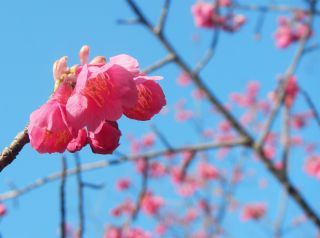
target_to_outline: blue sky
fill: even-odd
[[[165,51],[153,36],[140,26],[125,26],[117,24],[117,19],[125,19],[134,17],[123,0],[105,1],[99,0],[89,1],[39,1],[35,0],[25,1],[12,0],[0,2],[0,27],[1,31],[0,48],[1,55],[0,60],[1,83],[0,104],[1,113],[0,140],[0,148],[4,148],[27,123],[30,113],[47,100],[53,88],[52,63],[61,56],[68,55],[71,65],[78,62],[78,51],[83,44],[88,44],[91,48],[91,56],[98,55],[111,56],[122,53],[127,53],[137,58],[143,68],[166,55]],[[220,39],[216,56],[202,73],[206,82],[223,102],[228,100],[228,94],[233,91],[244,91],[247,81],[258,80],[263,87],[261,96],[265,96],[276,84],[276,76],[285,71],[296,48],[294,47],[281,51],[275,48],[272,35],[276,27],[276,14],[268,15],[262,31],[262,39],[258,41],[253,40],[253,33],[258,14],[246,12],[248,23],[238,33],[232,34],[223,33]],[[7,203],[9,209],[8,214],[0,223],[0,231],[4,238],[27,237],[40,238],[44,237],[51,238],[56,237],[59,221],[58,204],[58,183],[52,183],[20,198],[15,203],[11,201]],[[194,28],[190,7],[194,1],[189,0],[173,2],[165,32],[176,49],[186,60],[191,65],[198,61],[210,43],[211,31]],[[127,165],[84,174],[86,181],[97,183],[103,183],[106,187],[101,191],[86,190],[86,206],[88,217],[87,226],[88,230],[87,237],[98,237],[104,224],[110,222],[109,208],[111,203],[120,199],[119,195],[114,193],[114,181],[123,173],[135,175],[132,166]],[[190,90],[176,87],[176,79],[180,71],[175,65],[169,65],[154,73],[165,77],[161,83],[167,98],[169,112],[167,116],[158,116],[152,120],[170,140],[172,144],[176,146],[197,141],[195,132],[188,124],[180,125],[173,121],[173,105],[181,98],[187,98],[188,108],[197,108],[204,114],[209,105],[198,105],[190,95]],[[10,189],[9,183],[19,187],[47,174],[59,170],[61,154],[41,155],[34,151],[27,145],[19,155],[16,161],[0,174],[0,192]],[[319,86],[318,78],[320,71],[319,62],[320,56],[316,50],[304,59],[296,75],[303,87],[309,91],[312,98],[317,102]],[[292,171],[295,175],[293,180],[302,186],[309,200],[315,203],[320,197],[313,189],[319,186],[317,180],[303,178],[302,173],[303,154],[298,151],[293,151]],[[122,117],[119,124],[124,136],[119,149],[122,153],[128,151],[128,144],[125,139],[126,134],[131,133],[138,136],[150,130],[149,123],[132,121]],[[239,198],[246,202],[253,197],[262,200],[266,198],[272,203],[278,201],[274,193],[280,194],[277,183],[272,180],[269,189],[262,194],[249,187],[239,190]],[[68,220],[73,224],[77,223],[76,206],[76,190],[73,177],[68,182]],[[163,1],[159,0],[139,0],[138,2],[152,21],[156,21]],[[80,154],[84,162],[96,161],[113,157],[92,154],[87,147]],[[251,226],[236,225],[235,218],[225,220],[231,229],[240,232],[241,236],[250,233]],[[306,138],[317,141],[320,130],[310,130],[305,132]],[[170,193],[169,187],[157,184],[160,193]],[[141,218],[138,222],[141,226],[153,225],[145,218]],[[258,164],[248,164],[258,171],[265,173],[264,168]],[[74,166],[73,155],[67,154],[69,166]],[[300,0],[292,1],[273,1],[281,3],[300,4]],[[201,39],[197,42],[192,42],[193,35],[198,35]],[[305,231],[313,234],[312,226],[306,226]],[[270,1],[252,0],[253,3],[262,4]],[[317,43],[319,39],[317,31],[312,41]],[[290,212],[296,213],[296,207],[290,204]],[[297,111],[306,107],[302,103],[297,105]],[[139,182],[139,178],[133,177],[134,181]],[[293,238],[302,234],[292,234]],[[162,148],[159,142],[156,147]],[[266,172],[265,178],[270,178]]]

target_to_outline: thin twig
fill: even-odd
[[[165,148],[169,150],[169,151],[172,150],[173,147],[169,141],[160,130],[159,131],[155,124],[151,123],[150,125],[152,130],[157,136],[165,147]]]
[[[137,219],[142,203],[147,191],[148,185],[148,176],[149,166],[149,162],[148,160],[143,158],[145,162],[146,166],[143,172],[141,187],[141,189],[137,200],[136,203],[134,211],[132,215],[132,221],[134,221]]]
[[[215,50],[217,46],[218,41],[220,33],[220,29],[218,28],[213,31],[213,33],[212,40],[210,46],[207,51],[202,58],[197,64],[194,69],[192,73],[195,75],[199,74],[202,69],[209,63],[215,52]]]
[[[234,147],[241,146],[247,144],[247,141],[243,139],[236,139],[233,140],[221,142],[205,143],[185,146],[174,148],[171,150],[166,150],[168,149],[158,151],[150,152],[138,155],[130,156],[125,156],[118,159],[109,160],[105,160],[84,164],[81,165],[81,171],[83,172],[90,171],[110,166],[119,164],[130,161],[134,161],[143,158],[150,159],[165,155],[169,153],[173,154],[182,152],[187,150],[190,151],[202,151],[220,148],[227,147]],[[16,198],[42,186],[50,182],[52,182],[61,178],[62,174],[61,172],[57,172],[39,179],[26,186],[19,189],[11,190],[0,195],[0,201],[3,201]],[[66,176],[74,175],[77,173],[77,169],[73,168],[66,171]]]
[[[282,159],[283,167],[283,174],[286,178],[287,177],[289,168],[289,161],[290,141],[290,109],[286,107],[284,107],[283,110],[283,135],[282,133],[283,147]]]
[[[302,96],[303,96],[306,101],[306,102],[310,108],[317,123],[320,128],[320,115],[316,108],[316,107],[311,98],[309,94],[304,90],[300,88],[300,92]]]
[[[66,238],[66,217],[65,198],[65,192],[66,182],[67,168],[67,164],[65,156],[62,156],[61,160],[62,164],[62,169],[61,167],[62,173],[61,171],[60,194],[60,237],[62,238]]]
[[[153,64],[154,65],[151,65],[144,69],[143,72],[144,74],[148,74],[166,65],[174,60],[175,56],[171,54],[168,54],[167,56],[162,59],[161,59]]]
[[[171,0],[165,0],[165,2],[163,8],[162,7],[160,18],[159,17],[158,23],[154,30],[156,34],[161,35],[162,35],[163,31],[164,31],[165,25],[167,18],[169,10],[169,5],[170,7]]]
[[[254,11],[263,12],[267,11],[270,12],[270,11],[275,12],[291,12],[291,13],[299,11],[304,12],[307,14],[311,14],[311,11],[307,9],[300,8],[287,6],[288,5],[269,5],[265,6],[249,4],[240,4],[234,3],[232,6],[232,8],[242,10]],[[314,13],[314,15],[320,15],[320,13],[317,9]]]
[[[290,64],[285,73],[283,78],[281,80],[275,94],[275,102],[270,114],[265,123],[264,128],[259,138],[256,143],[256,147],[261,147],[264,143],[267,138],[272,127],[274,121],[283,102],[285,98],[286,94],[286,88],[290,79],[291,76],[295,73],[302,58],[304,54],[304,52],[308,38],[307,33],[300,41],[298,48],[294,57],[291,64]],[[313,19],[313,15],[311,15],[308,24],[311,30],[311,28]]]
[[[13,161],[26,144],[30,143],[29,142],[28,129],[26,125],[25,129],[16,136],[9,146],[9,147],[4,148],[0,155],[0,172]]]
[[[76,175],[78,194],[78,207],[79,225],[79,238],[82,238],[84,235],[85,229],[85,225],[84,206],[84,190],[83,192],[84,185],[82,179],[82,175],[80,158],[77,152],[74,154],[76,165]]]

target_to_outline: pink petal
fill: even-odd
[[[137,84],[138,96],[138,100],[134,107],[132,108],[127,108],[124,110],[124,114],[129,118],[139,120],[150,120],[155,114],[159,113],[162,108],[166,103],[165,96],[161,88],[156,82],[149,80]]]
[[[91,148],[94,153],[103,154],[111,154],[119,145],[119,141],[121,134],[121,132],[119,131],[117,123],[115,122],[103,121],[99,126],[94,132],[89,131],[89,141]]]

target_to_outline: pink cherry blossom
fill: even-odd
[[[191,11],[193,15],[195,24],[197,27],[206,28],[220,28],[228,32],[234,32],[238,30],[246,22],[246,18],[242,15],[238,15],[230,12],[224,15],[220,15],[220,11],[218,11],[218,7],[227,7],[231,6],[231,1],[225,0],[220,0],[217,5],[208,2],[198,1],[192,6]]]
[[[121,216],[125,214],[130,215],[134,212],[135,208],[135,204],[129,199],[126,199],[125,201],[113,209],[111,210],[111,214],[116,217],[117,217]]]
[[[162,236],[166,233],[167,229],[167,226],[164,224],[161,223],[157,225],[155,229],[155,233],[158,235]]]
[[[124,235],[123,238],[151,238],[152,236],[147,232],[139,228],[131,228],[127,230],[126,230]]]
[[[198,172],[202,179],[206,180],[210,179],[214,179],[218,178],[219,174],[217,168],[210,164],[205,162],[200,162],[198,165]]]
[[[158,213],[158,211],[160,208],[164,203],[164,199],[158,196],[154,196],[151,192],[147,192],[144,196],[142,200],[142,204],[141,205],[142,211],[148,215],[154,215]]]
[[[306,15],[300,14],[297,18],[297,14],[292,21],[285,17],[281,16],[278,21],[278,28],[274,35],[274,37],[276,41],[276,46],[279,48],[285,48],[292,44],[293,43],[299,41],[304,38],[309,38],[312,34],[312,32],[309,26],[304,21],[304,19]]]
[[[72,138],[70,126],[67,121],[65,104],[67,99],[71,95],[72,89],[70,85],[66,83],[62,83],[59,87],[47,103],[46,103],[39,108],[30,115],[30,122],[28,128],[31,146],[40,153],[50,153],[59,152],[61,153],[65,151],[69,142],[70,142]]]
[[[232,5],[232,0],[218,0],[219,7],[227,7]]]
[[[5,214],[6,216],[7,210],[6,206],[2,203],[0,203],[0,217],[3,217]]]
[[[119,141],[121,134],[120,130],[118,128],[117,122],[104,121],[93,131],[89,131],[89,143],[91,148],[94,153],[103,154],[111,154],[119,145]]]
[[[85,64],[79,73],[76,86],[75,91],[68,101],[66,107],[68,114],[68,118],[76,130],[80,129],[87,126],[89,130],[93,130],[104,120],[114,121],[120,118],[123,112],[124,107],[131,107],[135,104],[137,97],[137,93],[132,76],[126,69],[116,64],[112,65],[107,64],[101,65],[87,65]]]
[[[132,107],[124,107],[124,114],[129,118],[139,120],[150,120],[155,114],[159,113],[163,106],[167,105],[166,104],[165,96],[159,84],[150,78],[146,76],[139,76],[135,78],[136,87],[138,92],[138,98],[135,105]]]
[[[190,84],[191,82],[190,76],[185,72],[183,72],[178,76],[177,80],[177,84],[180,86],[186,86]]]
[[[87,131],[84,129],[80,129],[78,132],[78,133],[77,137],[73,138],[68,144],[67,146],[67,150],[70,152],[75,152],[80,150],[85,146],[86,146],[88,142],[87,135]]]
[[[264,216],[266,212],[266,205],[263,203],[251,203],[253,204],[249,204],[244,207],[241,215],[241,219],[244,221],[253,220],[258,220]]]
[[[109,226],[105,231],[103,238],[122,238],[122,230],[120,228],[112,226]]]
[[[153,133],[147,133],[149,134],[145,134],[142,138],[142,144],[145,148],[149,148],[153,146],[155,141],[155,134]]]
[[[140,70],[138,61],[134,58],[128,55],[124,54],[121,54],[110,58],[110,64],[114,64],[119,65],[129,71],[134,76],[139,76],[140,74]]]
[[[163,176],[166,172],[166,167],[161,163],[156,161],[149,163],[149,170],[150,176],[154,178]]]
[[[119,180],[118,179],[116,186],[119,191],[128,190],[126,189],[130,188],[131,184],[131,182],[129,178],[123,178]]]
[[[306,161],[304,167],[304,169],[308,175],[316,177],[318,179],[320,179],[320,156],[310,156]]]
[[[193,5],[191,10],[193,14],[195,23],[197,27],[211,28],[215,26],[219,21],[218,22],[214,22],[214,16],[215,12],[213,4],[209,3],[201,2],[203,1],[198,1],[197,3]]]

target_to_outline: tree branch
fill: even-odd
[[[9,147],[4,148],[1,154],[0,155],[0,172],[11,163],[13,162],[13,161],[26,144],[27,144],[30,142],[28,134],[28,128],[26,125],[25,129],[16,136],[9,146]]]
[[[90,171],[114,165],[117,165],[125,162],[139,160],[137,159],[145,158],[146,160],[154,158],[165,155],[169,153],[179,153],[187,150],[192,151],[202,151],[220,148],[225,147],[235,147],[244,145],[248,142],[243,139],[236,139],[234,140],[221,142],[205,143],[188,146],[181,147],[163,150],[152,152],[131,156],[124,156],[118,159],[108,160],[104,160],[96,162],[84,164],[81,165],[80,170],[82,172]],[[46,184],[57,180],[61,178],[62,174],[61,172],[57,172],[39,179],[28,185],[24,187],[12,190],[4,193],[0,195],[0,201],[3,201],[15,198],[25,194]],[[74,168],[66,171],[66,176],[75,175],[79,169]]]

